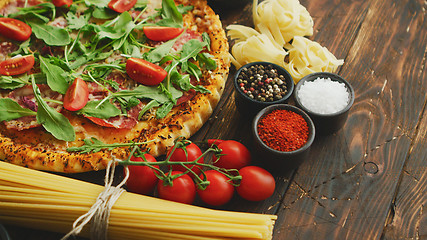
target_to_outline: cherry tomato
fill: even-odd
[[[158,194],[160,198],[177,202],[189,204],[193,203],[196,195],[196,187],[191,177],[186,174],[177,178],[172,181],[172,186],[165,185],[163,180],[160,180],[157,185]],[[184,172],[176,171],[172,171],[171,176],[181,174]]]
[[[80,78],[76,78],[72,84],[68,88],[64,97],[64,108],[70,111],[76,111],[81,109],[85,106],[88,101],[89,93],[88,87],[85,81]]]
[[[0,18],[0,35],[2,35],[8,38],[19,41],[23,41],[27,40],[30,36],[32,32],[32,30],[30,26],[23,22],[19,20],[10,18]]]
[[[142,84],[151,86],[158,85],[167,76],[167,72],[164,69],[157,65],[142,59],[134,58],[129,58],[126,63],[126,71],[129,76],[134,80]]]
[[[236,189],[237,193],[243,198],[250,201],[259,201],[264,200],[271,196],[275,189],[275,180],[273,176],[266,170],[262,168],[255,166],[247,166],[239,170],[239,172],[242,178],[240,184]]]
[[[183,28],[166,27],[160,26],[145,26],[147,27],[143,27],[143,31],[147,38],[154,41],[167,41],[175,38],[182,34],[184,30]]]
[[[251,156],[250,152],[244,145],[239,142],[232,140],[227,140],[222,142],[217,145],[220,152],[215,154],[213,157],[213,164],[219,167],[229,169],[240,169],[243,167],[248,166],[251,162]]]
[[[17,57],[5,60],[5,61],[0,62],[0,74],[9,76],[22,74],[30,70],[34,66],[35,60],[33,55],[27,55],[25,56]]]
[[[109,8],[117,12],[122,13],[129,10],[136,4],[137,0],[111,0],[108,5]]]
[[[202,180],[206,180],[210,182],[208,186],[207,186],[205,190],[197,189],[197,192],[201,200],[206,203],[213,206],[220,206],[225,204],[229,202],[233,196],[234,192],[234,186],[228,181],[229,179],[223,174],[215,170],[209,170],[205,171],[206,179],[204,178],[203,174],[199,176]]]
[[[192,162],[199,158],[202,154],[202,152],[200,148],[195,144],[191,143],[184,148],[176,148],[172,155],[171,154],[173,148],[168,151],[167,156],[168,158],[170,154],[170,161],[175,162]],[[198,175],[202,172],[198,166],[190,164],[186,166],[190,168]],[[177,165],[172,165],[172,169],[175,170],[184,172],[187,171],[185,167]],[[196,162],[202,163],[204,162],[204,158],[202,157]]]
[[[226,140],[216,139],[207,139],[206,142],[210,148],[211,147],[214,145],[219,145],[221,143],[225,141]]]
[[[129,173],[129,177],[126,183],[128,190],[135,193],[144,194],[148,194],[152,192],[156,186],[158,182],[158,178],[155,173],[155,170],[147,166],[128,165]],[[144,154],[145,160],[141,157],[136,157],[132,156],[130,161],[140,162],[144,162],[146,159],[146,162],[156,162],[156,159],[152,155],[148,154]],[[160,166],[153,166],[158,169]]]
[[[72,5],[73,1],[74,0],[52,0],[52,2],[56,7],[60,7],[66,5],[68,7],[70,7]]]
[[[107,119],[103,119],[84,115],[84,117],[85,117],[94,123],[100,126],[112,128],[121,129],[130,129],[134,127],[137,123],[137,122],[138,121],[131,117],[124,116],[120,116],[114,117]]]

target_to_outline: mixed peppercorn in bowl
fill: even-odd
[[[273,104],[281,104],[286,103],[291,96],[294,88],[294,83],[291,75],[283,68],[275,64],[267,62],[253,62],[245,65],[237,70],[234,80],[236,106],[240,113],[247,115],[254,115],[262,109]]]

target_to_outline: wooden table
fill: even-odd
[[[333,135],[316,138],[309,157],[298,169],[284,171],[276,176],[277,184],[275,194],[266,201],[256,203],[245,201],[237,197],[222,209],[274,214],[279,215],[274,230],[274,239],[427,239],[427,94],[426,64],[427,20],[425,13],[427,2],[420,0],[301,0],[315,21],[313,39],[329,49],[337,58],[344,59],[346,63],[336,72],[351,83],[355,91],[356,98],[345,127]],[[236,69],[232,68],[222,100],[209,121],[192,139],[197,140],[212,138],[234,139],[251,145],[249,132],[251,119],[240,115],[235,106],[231,78]],[[217,9],[225,26],[235,23],[251,26],[251,4],[230,10]],[[13,239],[58,239],[63,235],[7,226]],[[103,172],[94,181],[101,181]],[[87,178],[84,174],[75,177]]]

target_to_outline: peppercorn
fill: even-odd
[[[275,69],[273,65],[269,64],[270,65],[253,65],[247,68],[243,68],[240,73],[237,79],[237,82],[241,90],[249,97],[258,101],[265,102],[277,101],[284,97],[288,91],[284,76],[283,75],[279,75],[277,69]]]

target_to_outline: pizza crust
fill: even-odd
[[[210,54],[214,56],[218,66],[216,70],[204,73],[203,84],[212,93],[208,94],[199,93],[191,100],[176,107],[163,119],[155,119],[154,115],[149,117],[149,121],[141,121],[132,130],[123,130],[100,127],[81,117],[67,116],[75,127],[77,136],[77,140],[73,142],[60,141],[45,132],[43,128],[38,128],[21,131],[8,130],[2,125],[0,132],[0,159],[12,163],[35,169],[70,173],[83,172],[104,169],[112,158],[125,159],[129,155],[128,148],[117,148],[111,151],[103,151],[88,154],[72,153],[65,151],[69,147],[82,145],[85,138],[96,137],[106,143],[123,142],[139,142],[152,141],[142,147],[150,150],[151,154],[156,157],[164,154],[173,144],[175,139],[179,137],[189,138],[200,129],[209,118],[219,101],[224,89],[229,70],[230,63],[228,42],[219,17],[208,5],[206,1],[175,0],[176,4],[194,5],[193,11],[185,16],[184,20],[187,27],[196,28],[201,32],[207,32],[211,39],[211,49]],[[6,4],[6,0],[0,0],[0,6]]]
[[[0,9],[4,7],[5,5],[9,3],[9,0],[0,0]]]

